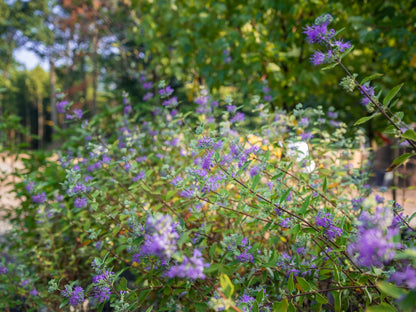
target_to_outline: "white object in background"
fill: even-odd
[[[306,158],[309,156],[309,148],[307,143],[305,142],[299,141],[301,142],[289,142],[287,146],[288,148],[287,152],[288,156],[293,157],[295,157],[295,160],[300,163]],[[308,165],[302,168],[302,172],[307,173],[311,173],[316,167],[315,161],[311,160]]]

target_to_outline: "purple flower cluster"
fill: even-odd
[[[356,211],[360,209],[361,206],[365,199],[366,198],[360,197],[359,198],[355,198],[351,200],[352,205],[352,209]]]
[[[174,184],[175,188],[181,181],[183,181],[182,177],[180,176],[176,176],[178,177],[173,178],[171,182],[173,186]]]
[[[335,33],[335,29],[328,29],[328,25],[333,21],[333,17],[329,14],[325,14],[315,19],[314,25],[310,26],[306,26],[306,28],[304,32],[307,36],[307,41],[310,43],[325,44],[334,37]]]
[[[143,180],[145,177],[145,171],[140,171],[139,174],[132,178],[132,181],[135,182],[140,181],[138,180]]]
[[[255,298],[247,295],[243,295],[239,297],[236,301],[238,303],[250,303],[255,301]]]
[[[30,293],[31,296],[37,296],[38,295],[38,291],[34,288],[32,289],[31,289],[29,293]]]
[[[172,219],[169,215],[158,215],[154,217],[149,215],[146,222],[145,229],[145,242],[142,247],[142,253],[146,255],[153,255],[162,259],[170,259],[173,254],[177,249],[177,241],[179,237],[178,233],[176,232],[175,225]]]
[[[181,191],[180,196],[186,198],[190,198],[194,197],[195,193],[195,189],[194,187],[191,187],[187,188]]]
[[[85,208],[87,206],[88,202],[87,203],[87,198],[83,197],[81,198],[76,198],[74,201],[74,207],[77,208]]]
[[[207,178],[206,177],[206,182],[202,188],[201,187],[201,192],[203,193],[207,193],[213,191],[215,191],[220,188],[220,183],[226,179],[226,175],[222,172],[218,172],[218,173],[214,175]]]
[[[315,218],[316,224],[317,226],[321,226],[325,229],[324,232],[329,238],[334,239],[337,237],[342,235],[342,229],[335,226],[333,219],[333,215],[329,213],[323,213],[319,211]]]
[[[69,104],[69,102],[67,101],[61,101],[57,103],[56,106],[57,111],[62,114],[65,113],[66,110]]]
[[[153,98],[154,94],[152,92],[148,92],[143,96],[142,100],[145,102],[152,98]]]
[[[237,106],[233,105],[228,105],[227,104],[226,109],[229,113],[235,113],[237,110]]]
[[[306,26],[304,33],[305,33],[307,37],[307,41],[310,43],[315,43],[324,46],[327,50],[325,53],[320,51],[315,51],[312,56],[310,60],[313,65],[317,65],[329,62],[332,60],[333,56],[343,52],[348,49],[351,48],[351,44],[349,42],[345,42],[341,39],[335,39],[335,29],[329,29],[328,25],[332,22],[333,18],[330,14],[324,14],[316,19],[312,26]]]
[[[305,132],[301,134],[301,139],[305,141],[312,139],[315,136],[310,132]]]
[[[384,202],[385,199],[381,196],[377,194],[376,193],[375,198],[376,202],[379,204],[385,203]]]
[[[328,117],[332,119],[336,119],[338,117],[338,113],[336,112],[328,111]]]
[[[363,98],[361,100],[361,104],[365,106],[367,106],[370,102],[370,97],[371,99],[375,97],[375,93],[374,88],[369,85],[370,84],[366,84],[362,86],[362,89],[364,90],[360,90],[360,92],[363,96]],[[368,95],[369,97],[366,96]]]
[[[201,114],[211,114],[213,110],[213,108],[218,106],[218,102],[216,101],[210,101],[210,99],[211,99],[206,90],[203,90],[201,95],[197,99],[196,97],[195,103],[198,105],[196,109],[196,113]]]
[[[236,302],[239,306],[243,312],[248,312],[252,310],[252,305],[254,304],[255,300],[255,298],[248,295],[244,294],[237,299]],[[270,311],[268,310],[259,310],[262,311]]]
[[[93,290],[93,298],[96,303],[101,303],[109,299],[111,294],[111,291],[109,287],[113,281],[114,276],[114,272],[106,271],[104,271],[104,272],[93,277],[93,283],[95,284]]]
[[[283,271],[286,272],[286,276],[289,276],[291,272],[292,274],[293,272],[293,276],[295,276],[299,275],[300,271],[301,270],[295,269],[296,266],[294,257],[292,257],[288,254],[284,252],[284,253],[281,254],[280,258],[277,262],[276,264],[278,268],[279,268]]]
[[[46,195],[45,192],[41,192],[43,193],[33,195],[32,197],[32,201],[37,204],[40,204],[45,202],[47,198],[46,199]]]
[[[207,149],[220,150],[223,146],[223,142],[220,140],[216,140],[208,137],[204,137],[199,140],[198,139],[197,147],[201,149]]]
[[[85,185],[81,183],[78,183],[68,192],[74,194],[78,194],[83,193],[87,191],[87,187]]]
[[[0,266],[0,275],[5,274],[9,273],[8,272],[8,268],[1,265]]]
[[[290,223],[291,219],[289,218],[284,218],[286,219],[282,219],[280,223],[280,227],[281,226],[285,228],[290,228]]]
[[[254,260],[254,259],[253,255],[248,251],[251,249],[251,246],[247,246],[243,251],[243,252],[236,256],[237,260],[243,263],[247,263],[251,262],[251,264]]]
[[[252,154],[257,155],[255,154],[259,151],[259,147],[254,145],[248,148],[244,149],[240,147],[237,145],[231,145],[230,149],[231,155],[232,155],[234,159],[238,160],[238,167],[240,168],[249,160],[249,156]]]
[[[197,278],[204,279],[206,277],[203,271],[205,267],[209,267],[209,263],[204,263],[201,252],[199,250],[195,249],[191,258],[184,256],[183,262],[181,264],[170,267],[168,271],[164,274],[169,278],[179,277],[180,278],[199,279]]]
[[[75,109],[74,108],[72,116],[71,114],[66,114],[65,118],[69,120],[76,119],[81,119],[83,114],[82,110],[80,109]]]
[[[171,95],[174,91],[169,85],[165,88],[163,88],[159,90],[159,93],[161,97],[166,97]]]
[[[84,302],[84,291],[82,287],[78,286],[76,286],[74,290],[71,290],[71,288],[67,287],[61,292],[61,295],[65,297],[69,298],[69,304],[73,306],[76,306]]]
[[[106,271],[104,271],[104,272],[93,277],[93,282],[94,284],[98,284],[102,282],[106,283],[111,282],[114,276],[114,272]]]
[[[142,87],[146,90],[150,90],[152,87],[152,82],[144,82],[142,85]]]
[[[204,170],[209,171],[211,170],[214,165],[214,161],[213,157],[214,155],[214,151],[208,150],[210,151],[207,151],[202,159],[201,166]]]
[[[263,86],[263,88],[262,89],[265,94],[263,97],[263,100],[267,102],[271,102],[273,98],[274,97],[270,94],[269,94],[271,90],[268,86]]]
[[[25,185],[26,192],[27,191],[30,195],[33,191],[35,186],[34,182],[29,182],[29,183]]]
[[[238,246],[242,248],[243,248],[243,252],[236,256],[237,260],[243,263],[247,263],[251,262],[251,264],[254,260],[254,259],[253,255],[249,252],[252,248],[251,244],[250,246],[248,240],[246,237],[244,237],[241,242]]]
[[[416,288],[416,272],[414,268],[410,266],[406,266],[404,269],[398,270],[390,276],[390,281],[395,283],[400,286],[404,286],[408,287],[412,289]]]
[[[259,166],[254,166],[250,169],[249,174],[251,178],[252,176],[252,178],[258,174],[262,171],[262,168]]]
[[[104,302],[109,299],[110,299],[111,291],[109,287],[107,286],[94,286],[93,291],[93,298],[95,302],[100,303]]]
[[[245,114],[241,112],[237,112],[230,120],[231,123],[242,122],[245,120]]]
[[[177,97],[173,97],[171,98],[166,100],[162,103],[163,105],[164,106],[170,108],[177,106],[178,102]]]
[[[399,233],[399,228],[393,225],[394,216],[391,209],[382,207],[383,208],[377,208],[375,214],[371,215],[365,211],[359,217],[358,233],[355,242],[348,246],[348,252],[353,255],[358,254],[358,259],[360,264],[367,267],[374,266],[380,266],[393,259],[396,249],[400,247],[400,244],[394,242],[392,238]]]
[[[230,51],[227,49],[226,48],[223,52],[224,56],[225,56],[224,63],[228,64],[229,63],[232,61],[232,57],[230,55]]]

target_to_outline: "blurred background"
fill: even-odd
[[[315,17],[328,12],[336,18],[331,27],[345,30],[339,35],[354,45],[355,49],[345,60],[346,65],[361,78],[376,73],[384,74],[375,83],[377,92],[381,89],[384,96],[392,87],[404,82],[397,108],[403,111],[403,119],[407,124],[416,119],[415,101],[416,59],[416,1],[287,1],[265,0],[240,1],[182,0],[59,0],[0,0],[0,86],[1,144],[36,149],[48,147],[53,141],[54,125],[63,127],[63,121],[55,109],[57,94],[64,94],[64,99],[71,100],[89,116],[96,114],[103,105],[110,105],[120,98],[123,91],[128,93],[133,103],[141,102],[146,90],[142,88],[142,74],[154,84],[148,87],[157,91],[157,82],[164,78],[176,89],[182,110],[193,103],[193,94],[203,85],[213,94],[233,94],[238,102],[249,106],[252,94],[263,96],[264,85],[271,90],[266,92],[272,109],[291,111],[300,102],[306,107],[323,106],[324,110],[337,114],[340,120],[350,124],[367,113],[360,103],[360,94],[346,94],[338,84],[344,75],[340,68],[324,71],[311,65],[309,59],[314,47],[306,42],[303,32],[305,25],[314,23]],[[384,145],[392,144],[391,139],[381,134],[386,125],[383,120],[373,119],[365,125],[369,141]],[[143,103],[141,113],[148,114],[151,109]]]

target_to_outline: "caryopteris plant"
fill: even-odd
[[[68,102],[58,102],[58,111],[66,116],[71,134],[60,149],[58,160],[32,156],[26,167],[37,163],[39,169],[26,172],[16,190],[23,202],[10,219],[15,228],[9,235],[9,252],[14,261],[2,260],[0,268],[0,307],[4,309],[69,311],[69,308],[114,311],[411,311],[416,307],[415,234],[399,205],[372,193],[366,164],[351,164],[351,154],[366,141],[359,129],[353,139],[345,136],[347,125],[338,121],[336,111],[324,112],[321,107],[305,109],[300,103],[293,112],[270,112],[268,95],[270,88],[266,81],[253,97],[251,107],[241,107],[231,94],[223,98],[201,90],[191,110],[181,111],[177,92],[164,82],[152,87],[150,73],[141,76],[143,102],[132,104],[126,94],[118,99],[119,104],[86,121],[81,110],[73,110]],[[305,30],[309,42],[321,44],[326,52],[314,52],[312,63],[345,66],[340,62],[353,46],[337,37],[337,33],[328,27],[333,17],[325,15]],[[414,147],[412,130],[403,131],[400,118],[389,109],[399,88],[392,90],[381,104],[369,83],[373,76],[357,83],[357,74],[348,75],[341,84],[348,89],[358,88],[363,96],[362,104],[389,119],[398,135]],[[136,114],[138,106],[152,106],[152,114],[148,116]]]

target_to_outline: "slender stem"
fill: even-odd
[[[410,226],[406,220],[402,218],[398,212],[394,209],[394,206],[393,209],[392,209],[394,213],[411,231],[414,231],[414,229]]]
[[[305,219],[297,215],[278,205],[272,202],[263,196],[253,190],[247,186],[242,182],[231,175],[230,174],[222,165],[217,162],[216,163],[222,171],[234,181],[246,189],[252,194],[254,195],[258,198],[281,210],[293,217],[300,220],[301,221],[319,233],[319,229]]]
[[[332,288],[328,289],[316,290],[308,292],[292,295],[291,295],[286,298],[290,300],[296,297],[309,295],[318,293],[322,293],[331,291],[340,290],[352,289],[371,288],[376,288],[376,286],[372,285],[365,285],[361,286],[345,286]]]
[[[229,300],[228,299],[219,289],[216,289],[216,290],[221,297],[225,300]],[[242,312],[239,308],[233,305],[230,307],[237,312]]]
[[[363,94],[370,100],[390,123],[391,124],[399,131],[402,136],[403,132],[400,128],[394,121],[379,104],[377,101],[375,101],[361,85],[361,84],[357,82],[353,75],[351,73],[344,65],[338,57],[336,61],[347,74],[354,82],[357,87],[361,92]],[[413,148],[416,152],[416,145],[412,140],[408,139],[405,140],[413,147]]]
[[[240,211],[220,205],[218,205],[220,208],[234,212],[238,214],[239,214],[255,219],[268,223],[272,223],[272,221],[267,219],[265,219],[258,217],[252,215],[245,212]],[[212,202],[207,199],[202,198],[197,196],[198,199],[208,203],[212,205],[214,205],[216,204]]]

